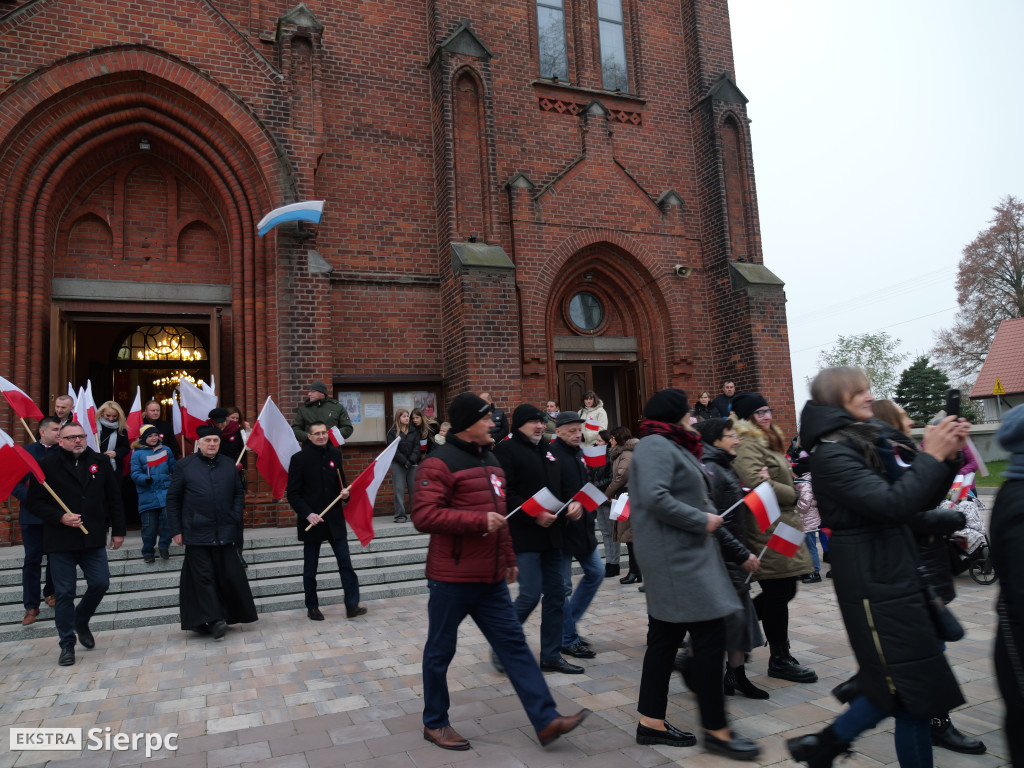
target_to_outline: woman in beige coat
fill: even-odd
[[[772,424],[772,409],[761,395],[756,393],[742,393],[733,400],[733,411],[737,417],[736,428],[740,441],[733,467],[741,483],[750,489],[765,482],[770,483],[780,506],[782,522],[800,531],[802,527],[796,505],[798,497],[791,467],[785,456],[786,439],[780,429]],[[756,576],[762,591],[753,601],[770,648],[768,676],[800,683],[817,682],[816,672],[801,664],[790,654],[788,632],[788,604],[796,594],[798,577],[814,571],[806,543],[802,543],[795,555],[790,558],[768,548],[761,557],[761,567]],[[744,514],[748,515],[746,546],[755,554],[762,552],[775,527],[769,527],[764,534],[750,512],[745,510]]]

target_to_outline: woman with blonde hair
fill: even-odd
[[[127,436],[126,419],[123,408],[113,400],[105,402],[97,408],[97,414],[99,451],[110,458],[112,467],[116,470],[125,470],[125,461],[131,452],[131,446]]]
[[[411,512],[413,499],[415,476],[421,454],[421,432],[411,426],[411,416],[409,410],[400,408],[395,411],[393,426],[387,434],[386,440],[388,445],[397,438],[399,442],[391,465],[394,494],[394,522],[406,522],[408,518],[405,505],[405,496],[408,491],[409,503],[408,508]]]

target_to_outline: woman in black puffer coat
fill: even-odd
[[[944,498],[957,471],[969,425],[952,417],[926,429],[926,450],[919,453],[911,468],[902,470],[890,442],[882,437],[878,425],[870,424],[873,400],[866,375],[859,368],[841,367],[822,370],[811,385],[811,399],[801,414],[800,443],[811,452],[812,482],[823,524],[833,530],[830,546],[833,581],[847,633],[859,667],[858,682],[861,694],[852,700],[849,709],[821,733],[786,741],[794,760],[827,767],[859,734],[889,716],[896,716],[896,751],[901,766],[932,766],[930,721],[965,702],[933,626],[923,594],[915,540],[909,524],[924,511],[934,509]]]

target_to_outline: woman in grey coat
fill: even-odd
[[[635,551],[645,573],[649,627],[638,702],[641,719],[637,729],[637,743],[691,747],[697,739],[665,722],[668,690],[675,654],[685,634],[690,634],[694,651],[693,682],[698,700],[706,750],[736,759],[754,759],[760,754],[757,744],[730,731],[726,718],[721,672],[725,650],[725,617],[741,608],[712,532],[723,523],[711,499],[709,480],[700,462],[701,444],[699,435],[688,423],[689,405],[684,391],[672,388],[655,393],[646,405],[640,431],[642,437],[634,452],[630,482],[630,502]]]

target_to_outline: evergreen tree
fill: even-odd
[[[937,367],[930,365],[928,356],[921,356],[902,372],[896,390],[894,400],[905,409],[908,415],[918,424],[924,424],[944,407],[945,395],[950,386],[948,376]]]

